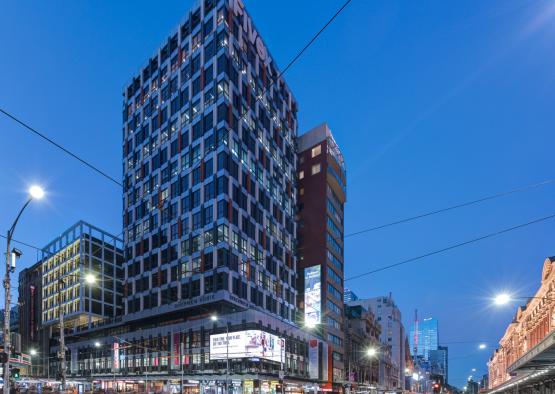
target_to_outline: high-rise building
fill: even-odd
[[[381,331],[380,338],[382,345],[391,355],[391,372],[389,373],[386,368],[381,374],[387,374],[386,378],[380,378],[387,390],[405,388],[406,346],[405,347],[406,334],[402,319],[401,312],[390,295],[388,296],[377,297],[366,299],[360,299],[355,301],[349,302],[348,306],[361,305],[367,309],[372,310],[381,326]]]
[[[349,302],[358,300],[359,298],[353,291],[347,288],[345,288],[344,291],[344,295],[343,299],[345,304]]]
[[[343,347],[344,337],[343,327],[344,229],[344,205],[346,201],[346,171],[343,156],[327,124],[324,123],[300,136],[297,141],[298,157],[298,189],[299,197],[298,210],[299,228],[298,232],[299,280],[299,303],[301,311],[300,321],[310,325],[316,324],[332,349],[333,371],[333,382],[338,382],[344,379]]]
[[[295,99],[285,82],[272,83],[279,73],[241,1],[206,0],[194,10],[131,81],[124,93],[123,159],[124,169],[124,221],[126,249],[127,290],[125,299],[127,319],[143,318],[176,311],[175,302],[187,300],[186,305],[209,305],[223,313],[250,306],[289,322],[293,321],[297,293],[295,288],[296,258],[294,251],[296,191],[294,187],[296,171],[294,142],[297,128]]]
[[[432,350],[437,350],[439,342],[438,325],[437,319],[433,318],[426,318],[416,324],[414,322],[411,327],[409,339],[410,341],[410,347],[413,357],[422,357],[425,361],[429,361],[429,352]],[[415,328],[417,332],[415,334]]]
[[[70,374],[76,376],[106,376],[103,387],[122,389],[177,392],[180,382],[170,376],[181,375],[189,392],[233,393],[274,392],[281,376],[286,385],[328,381],[328,345],[312,333],[303,331],[295,324],[297,293],[297,259],[295,251],[297,191],[296,186],[296,160],[297,104],[268,51],[240,0],[203,0],[199,1],[126,86],[123,105],[123,218],[125,249],[124,315],[120,321],[92,328],[67,341],[71,353]]]

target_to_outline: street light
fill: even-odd
[[[507,304],[516,300],[524,300],[535,299],[544,300],[555,301],[555,298],[547,297],[527,296],[529,297],[521,296],[512,296],[511,294],[507,293],[501,293],[497,295],[496,295],[493,300],[495,305],[502,306]]]
[[[76,274],[67,274],[62,277],[58,278],[58,299],[60,303],[59,308],[60,330],[60,349],[59,356],[60,354],[61,384],[61,389],[65,391],[66,385],[66,373],[65,350],[65,337],[64,314],[64,308],[62,304],[62,294],[61,296],[62,285],[66,286],[64,280],[67,277],[71,277],[81,279],[82,277]],[[92,284],[96,283],[97,278],[93,274],[89,273],[90,274],[85,275],[85,282],[88,284]]]
[[[317,326],[318,322],[314,320],[310,319],[306,320],[305,320],[304,324],[306,328],[311,329],[315,328]]]
[[[229,394],[229,326],[230,325],[226,324],[226,380],[225,382],[226,394]],[[213,314],[210,318],[213,322],[218,322],[219,318],[217,314]]]
[[[29,353],[30,353],[31,356],[36,356],[37,354],[37,350],[35,349],[30,349]]]
[[[34,185],[30,187],[29,192],[30,196],[35,199],[38,200],[42,199],[43,198],[45,193],[43,189],[39,186],[38,185]]]
[[[10,280],[10,273],[15,271],[15,263],[17,258],[21,256],[21,252],[15,248],[10,254],[10,244],[17,224],[23,212],[33,199],[39,200],[44,197],[44,192],[41,187],[34,185],[29,190],[29,195],[27,200],[16,217],[12,225],[7,232],[6,243],[6,269],[4,282],[5,296],[4,321],[3,333],[4,335],[4,351],[7,355],[7,360],[3,367],[4,367],[4,383],[3,390],[4,394],[10,394],[10,378],[9,357],[11,352],[10,335],[10,306],[11,298],[10,289],[11,285]]]
[[[90,273],[85,276],[85,280],[87,284],[94,284],[98,281],[97,280],[96,276]]]
[[[96,348],[100,348],[101,347],[101,343],[99,341],[95,341],[94,344],[94,345]]]
[[[504,305],[508,303],[512,300],[511,295],[507,293],[499,293],[494,299],[494,303],[499,306]]]
[[[374,357],[378,354],[378,350],[375,348],[373,347],[371,347],[366,350],[367,357]]]

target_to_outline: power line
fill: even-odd
[[[510,190],[498,193],[474,200],[458,204],[444,208],[432,211],[391,222],[373,227],[368,228],[345,235],[346,238],[382,229],[388,227],[412,221],[437,214],[460,208],[465,207],[487,201],[517,193],[525,191],[552,183],[555,183],[555,179],[551,178],[537,183],[531,184]]]
[[[26,129],[45,140],[56,147],[64,152],[107,179],[123,188],[123,184],[97,167],[61,145],[25,122],[21,120],[14,115],[1,108],[0,107],[0,112],[22,126]]]
[[[23,241],[17,240],[12,238],[11,241],[12,242],[17,243],[36,250],[37,251],[42,252],[46,252],[44,249],[31,244]],[[117,235],[113,236],[116,238],[120,238],[124,233],[124,231],[123,231]],[[5,235],[1,234],[0,233],[0,237],[5,239],[7,238]]]
[[[323,32],[349,4],[353,0],[347,0],[326,23],[312,38],[301,50],[288,64],[279,74],[274,82],[278,80],[303,54],[316,40]]]
[[[317,39],[325,30],[339,15],[349,4],[353,0],[347,0],[323,26],[305,45],[288,63],[284,69],[273,79],[271,84],[266,88],[262,92],[259,96],[255,95],[255,102],[261,100],[263,96],[267,93],[270,88],[276,84],[279,80],[294,64],[304,53]],[[242,121],[249,112],[247,110],[239,119],[238,121]]]
[[[345,279],[345,282],[356,279],[402,265],[410,263],[415,261],[451,250],[457,248],[493,237],[521,228],[555,218],[555,213],[532,221],[507,228],[476,238],[459,243],[434,251],[418,256],[404,260],[363,273]]]
[[[20,244],[36,250],[38,251],[42,251],[44,250],[40,248],[30,244],[23,241],[20,241],[12,238],[11,241],[11,242],[18,243]],[[0,237],[7,239],[7,238],[5,235],[1,234],[0,233]]]

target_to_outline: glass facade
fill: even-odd
[[[413,322],[410,332],[410,349],[413,357],[418,356],[423,357],[427,362],[429,359],[429,355],[430,351],[438,349],[439,336],[438,335],[438,323],[436,318],[427,318],[420,322],[418,322],[417,330],[417,343],[415,343],[415,326]]]
[[[123,279],[123,248],[121,240],[99,229],[84,222],[80,221],[66,231],[60,236],[43,248],[41,263],[42,280],[42,324],[47,325],[57,322],[60,316],[60,311],[63,310],[67,326],[84,326],[108,318],[113,318],[122,314]],[[85,279],[88,274],[95,276],[96,280],[95,284],[86,284]]]
[[[158,307],[221,292],[232,294],[242,303],[291,321],[294,315],[296,298],[295,286],[296,258],[293,251],[296,226],[294,216],[296,197],[294,178],[296,172],[294,144],[297,126],[295,101],[283,80],[272,83],[278,73],[259,36],[252,42],[253,26],[240,1],[204,1],[188,14],[187,18],[125,90],[123,118],[124,212],[127,281],[125,297],[126,314],[155,312]]]

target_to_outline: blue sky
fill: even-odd
[[[506,0],[450,2],[432,0],[425,2],[355,0],[285,76],[299,103],[300,132],[327,120],[346,158],[348,177],[348,202],[346,206],[346,233],[553,177],[555,58],[551,45],[555,36],[555,15],[552,2]],[[191,1],[129,1],[109,2],[8,0],[0,15],[0,106],[17,115],[115,177],[121,177],[121,89],[189,10]],[[487,298],[502,288],[528,295],[538,286],[544,257],[555,254],[551,221],[536,225],[411,264],[345,283],[361,297],[392,293],[408,326],[416,308],[422,317],[433,316],[439,320],[440,341],[450,347],[450,381],[461,386],[473,367],[484,374],[490,350],[477,352],[479,340],[494,345],[511,318],[514,308],[492,309]],[[6,229],[25,198],[26,187],[40,181],[48,190],[48,200],[33,205],[21,220],[16,237],[41,247],[80,218],[118,234],[121,230],[121,190],[0,115],[1,148],[0,163],[0,224]],[[553,184],[535,190],[345,240],[347,277],[555,212]],[[278,65],[285,65],[343,2],[333,0],[266,2],[246,0],[246,6]],[[35,262],[36,253],[24,247],[23,267]]]

